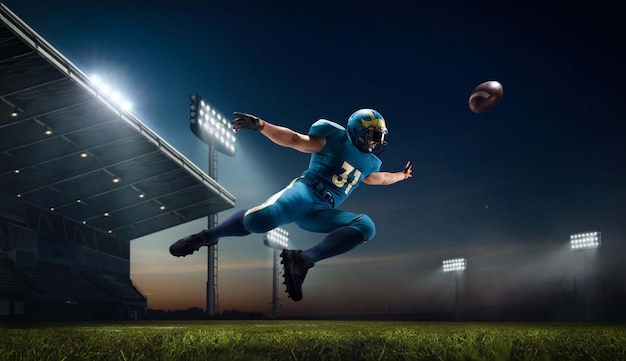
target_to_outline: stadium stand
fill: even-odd
[[[19,274],[14,268],[13,263],[7,259],[0,257],[0,320],[5,319],[11,319],[22,318],[24,311],[24,304],[26,299],[28,299],[29,287],[21,278]]]
[[[140,302],[145,300],[144,296],[139,292],[130,279],[119,279],[110,275],[92,275],[94,276],[86,276],[92,283],[109,294],[109,295],[131,301],[136,301]]]
[[[85,279],[67,269],[52,264],[38,263],[36,267],[20,270],[32,284],[34,289],[50,298],[56,298],[62,301],[69,301],[76,302],[80,300],[101,302],[104,301],[109,301],[110,297],[109,295]]]
[[[133,284],[130,275],[130,242],[134,239],[234,207],[235,199],[229,192],[160,137],[135,116],[98,88],[91,79],[4,5],[0,2],[0,319],[43,320],[141,319],[148,301]]]
[[[25,283],[19,273],[14,268],[13,264],[7,259],[0,259],[0,295],[5,296],[13,295],[14,296],[23,296],[27,295],[29,290],[29,286]]]

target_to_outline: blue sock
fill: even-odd
[[[311,248],[303,251],[301,255],[313,263],[331,257],[344,253],[354,248],[365,241],[363,234],[354,228],[347,226],[343,226],[331,232],[319,243]]]
[[[214,240],[222,237],[229,236],[243,236],[247,235],[251,233],[245,227],[243,223],[243,216],[247,210],[242,210],[235,213],[228,218],[224,221],[213,227],[205,231],[209,240]]]

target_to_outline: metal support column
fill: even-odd
[[[214,317],[218,312],[218,294],[217,290],[218,284],[218,262],[217,258],[218,254],[217,244],[216,244],[208,248],[207,273],[206,305],[206,311],[209,317]],[[217,167],[218,155],[215,149],[214,145],[209,145],[209,176],[217,182]],[[218,223],[218,216],[216,213],[208,215],[208,228],[214,228]]]
[[[272,315],[273,319],[276,319],[278,313],[279,303],[278,291],[279,285],[279,269],[278,254],[278,250],[275,246],[273,249],[273,282]]]

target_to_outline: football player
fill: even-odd
[[[281,254],[286,288],[289,297],[296,302],[302,300],[302,284],[309,269],[318,261],[341,254],[374,237],[376,225],[368,215],[351,213],[338,208],[361,183],[372,185],[389,185],[410,178],[413,174],[410,160],[401,172],[380,172],[381,160],[377,157],[386,149],[388,132],[383,115],[372,109],[360,109],[349,117],[346,128],[329,120],[321,119],[312,124],[308,134],[302,134],[288,128],[270,123],[254,115],[236,112],[232,124],[235,131],[243,129],[258,131],[276,144],[311,154],[309,168],[286,187],[256,207],[239,211],[215,227],[181,239],[170,246],[170,253],[176,257],[190,255],[202,246],[211,246],[217,243],[219,238],[227,236],[243,236],[252,233],[264,233],[282,225],[294,222],[303,229],[327,234],[319,243],[306,250],[282,250]]]

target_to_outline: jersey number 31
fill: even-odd
[[[361,175],[361,171],[357,169],[345,161],[344,161],[342,165],[343,173],[339,175],[332,175],[332,181],[334,185],[340,188],[345,187],[346,185],[345,194],[348,194],[350,190],[358,181]],[[346,186],[348,180],[350,174],[354,173],[354,179]]]

